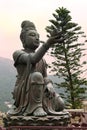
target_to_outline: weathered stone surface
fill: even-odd
[[[65,105],[63,100],[59,94],[55,91],[52,81],[48,78],[47,73],[47,65],[45,59],[42,58],[51,46],[57,43],[61,43],[62,39],[57,35],[57,37],[53,36],[48,39],[45,43],[40,46],[40,42],[39,35],[35,26],[34,23],[27,20],[24,20],[21,24],[21,28],[20,39],[22,43],[23,47],[23,49],[15,51],[13,54],[14,65],[17,71],[17,78],[14,89],[12,93],[14,101],[13,106],[7,113],[10,115],[14,116],[23,115],[27,116],[28,115],[38,116],[41,117],[49,115],[59,116],[58,112],[62,111],[61,112],[65,109]]]
[[[70,122],[70,115],[68,114],[64,115],[58,116],[48,116],[42,117],[28,116],[11,116],[5,115],[3,118],[4,125],[5,127],[14,126],[59,126],[57,125],[62,126],[67,126]]]

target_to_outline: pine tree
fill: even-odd
[[[49,37],[58,35],[58,37],[64,38],[63,42],[60,44],[56,43],[56,44],[52,46],[50,54],[52,56],[56,59],[52,62],[51,66],[49,65],[51,69],[51,72],[55,72],[55,74],[59,79],[59,77],[64,79],[63,80],[60,84],[56,83],[57,86],[60,87],[64,87],[65,93],[67,94],[62,94],[62,97],[65,98],[67,103],[71,104],[71,108],[75,109],[76,108],[81,108],[82,103],[81,100],[86,97],[84,97],[86,89],[86,86],[82,87],[80,87],[86,83],[86,79],[80,76],[83,72],[83,67],[86,63],[86,61],[82,61],[81,63],[81,59],[85,56],[84,51],[85,51],[84,46],[87,41],[87,40],[85,40],[86,37],[83,31],[81,31],[81,26],[80,26],[76,23],[72,22],[72,17],[68,14],[71,12],[67,10],[67,9],[63,7],[55,10],[55,12],[53,15],[54,19],[50,20],[51,25],[46,27],[46,30],[48,34],[47,36]]]

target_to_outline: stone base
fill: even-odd
[[[4,125],[5,127],[16,126],[68,126],[66,125],[70,124],[70,115],[68,114],[64,115],[52,116],[39,117],[31,116],[14,116],[4,115],[3,118]]]

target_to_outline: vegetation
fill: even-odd
[[[60,44],[56,43],[58,44],[53,45],[50,51],[50,55],[54,57],[55,61],[53,61],[51,65],[48,66],[51,68],[51,72],[55,72],[55,74],[59,79],[59,77],[64,79],[63,80],[61,83],[58,84],[58,83],[55,84],[59,87],[64,87],[64,88],[66,95],[61,93],[61,96],[66,99],[66,103],[67,103],[71,104],[71,108],[81,108],[81,101],[84,97],[85,99],[84,95],[86,90],[86,86],[82,87],[80,87],[86,83],[86,79],[80,76],[84,73],[84,70],[82,69],[86,63],[86,61],[82,61],[81,59],[83,58],[83,60],[85,55],[84,53],[85,51],[84,46],[87,41],[87,40],[85,40],[86,37],[83,31],[81,31],[81,26],[80,26],[76,23],[72,22],[72,17],[69,15],[70,11],[69,11],[65,8],[62,7],[55,10],[55,12],[53,15],[54,19],[53,20],[49,20],[51,24],[51,25],[46,27],[46,30],[48,34],[47,37],[59,35],[57,37],[64,38],[63,42]]]

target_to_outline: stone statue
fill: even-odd
[[[60,43],[64,40],[60,38],[59,39],[58,35],[49,38],[46,43],[45,43],[40,47],[39,47],[40,44],[39,35],[34,24],[34,23],[31,22],[26,20],[27,21],[23,21],[21,25],[22,30],[21,31],[20,38],[22,42],[23,46],[24,49],[20,50],[18,50],[13,53],[14,65],[16,67],[18,75],[17,74],[17,79],[13,93],[14,105],[15,107],[11,110],[8,111],[8,114],[13,115],[21,115],[28,116],[26,115],[40,116],[53,115],[57,115],[59,111],[60,112],[64,110],[64,102],[60,95],[55,92],[52,81],[47,77],[47,73],[46,68],[47,70],[46,62],[43,58],[44,55],[51,46],[51,45]],[[38,47],[40,48],[38,49],[37,49]]]

